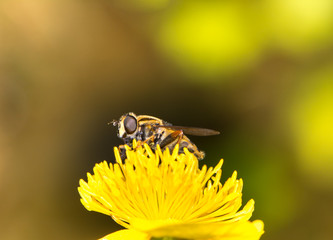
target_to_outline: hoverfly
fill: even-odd
[[[203,151],[199,151],[196,145],[190,141],[190,140],[185,134],[197,136],[204,136],[217,135],[220,133],[214,130],[202,128],[178,126],[175,126],[163,120],[156,117],[145,115],[135,115],[132,111],[120,117],[118,121],[114,120],[109,123],[118,126],[118,131],[117,136],[122,139],[123,139],[124,143],[132,147],[132,143],[133,139],[146,143],[155,151],[157,143],[163,151],[168,147],[171,153],[177,143],[179,146],[179,152],[183,153],[185,147],[196,156],[198,160],[203,159],[205,155]],[[122,158],[125,159],[126,155],[124,145],[120,146]]]

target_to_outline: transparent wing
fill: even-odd
[[[174,130],[182,130],[184,133],[185,134],[196,136],[207,136],[216,135],[220,134],[220,132],[215,130],[203,128],[193,127],[180,126],[176,126],[170,125],[172,126],[164,125],[159,125],[156,127],[161,127]]]

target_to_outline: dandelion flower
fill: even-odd
[[[198,161],[194,155],[185,149],[185,153],[179,154],[177,145],[171,154],[167,148],[163,153],[158,145],[154,153],[148,145],[137,144],[134,140],[134,151],[127,146],[126,151],[127,158],[123,163],[121,159],[118,148],[114,149],[116,162],[107,165],[106,161],[95,165],[93,175],[87,174],[87,182],[81,179],[78,190],[81,196],[81,202],[87,210],[99,212],[111,216],[115,221],[126,229],[112,233],[102,238],[106,240],[115,239],[145,239],[165,238],[169,239],[236,240],[257,240],[263,233],[263,222],[259,220],[249,221],[254,209],[254,201],[250,200],[241,210],[243,180],[237,178],[236,170],[224,184],[220,182],[223,160],[218,163],[216,167],[209,168],[205,165],[200,169],[198,165]]]

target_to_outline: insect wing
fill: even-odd
[[[176,126],[170,125],[172,126],[163,125],[161,125],[157,127],[162,127],[173,130],[181,130],[186,134],[196,136],[207,136],[216,135],[220,134],[220,132],[215,130],[203,128],[192,127],[180,126]]]

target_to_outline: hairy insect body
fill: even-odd
[[[199,159],[203,159],[204,157],[204,153],[203,151],[199,151],[196,145],[190,141],[190,139],[186,136],[179,130],[176,131],[164,128],[159,128],[155,129],[154,127],[150,128],[152,127],[143,126],[143,128],[148,129],[146,137],[145,137],[141,140],[144,141],[148,140],[147,142],[149,146],[154,148],[157,144],[161,147],[162,150],[164,150],[168,147],[171,152],[173,150],[177,143],[178,145],[179,143],[179,151],[180,153],[184,153],[184,148],[187,148],[190,152],[194,153],[197,158]],[[153,136],[154,134],[153,141],[150,140],[151,136]],[[167,124],[163,123],[163,126]],[[170,123],[169,126],[173,126]]]
[[[122,139],[126,145],[132,146],[132,142],[135,138],[139,142],[148,144],[154,151],[158,144],[163,151],[167,148],[172,152],[176,145],[179,144],[179,152],[183,153],[185,147],[196,156],[200,160],[204,158],[204,152],[199,150],[195,144],[191,142],[189,138],[184,133],[188,132],[193,135],[205,136],[218,134],[219,132],[207,129],[186,127],[175,126],[161,119],[152,116],[144,115],[136,115],[130,112],[124,115],[117,121],[112,121],[113,125],[118,125],[118,137]],[[125,148],[121,146],[120,149],[124,159],[125,157]]]

